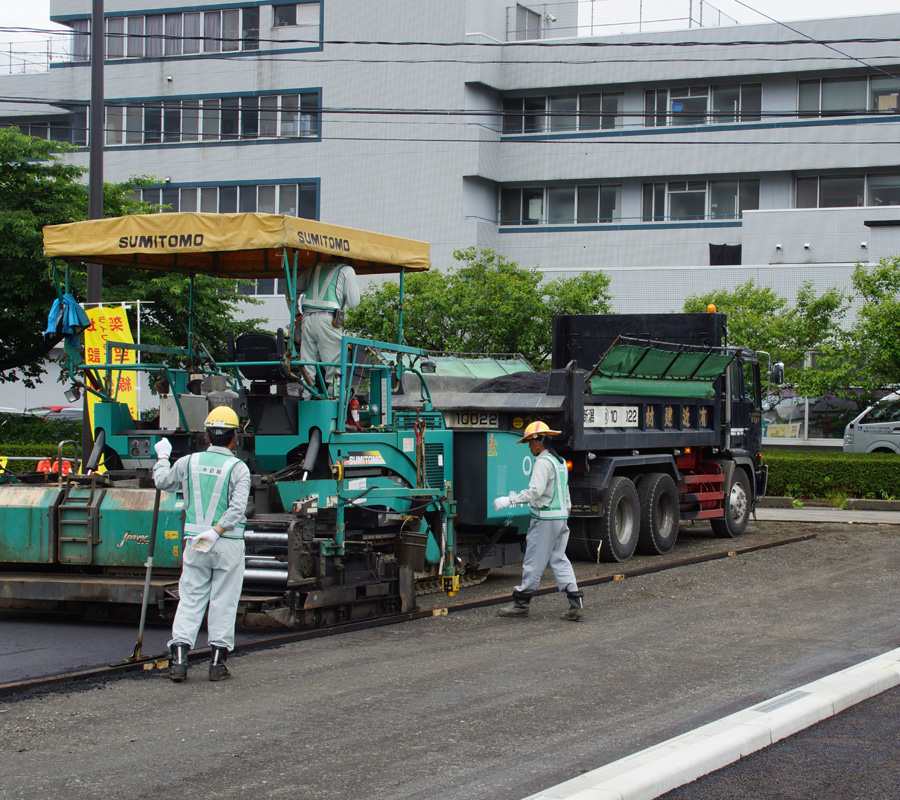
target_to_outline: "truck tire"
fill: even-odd
[[[640,505],[637,492],[631,480],[622,476],[616,476],[610,482],[609,486],[604,490],[601,504],[604,515],[599,521],[599,530],[600,560],[608,562],[623,562],[630,559],[636,548],[640,524]]]
[[[711,520],[712,529],[715,535],[722,538],[732,538],[742,535],[745,531],[749,521],[751,504],[751,497],[749,481],[744,470],[736,467],[733,472],[731,482],[725,497],[725,513],[724,518]]]
[[[674,548],[678,535],[680,516],[678,491],[673,480],[667,473],[649,473],[642,477],[637,486],[640,514],[640,526],[637,544],[638,552],[649,555],[659,555],[668,553]]]

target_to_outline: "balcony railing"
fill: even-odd
[[[51,63],[61,63],[74,61],[72,33],[64,33],[59,35],[38,40],[0,43],[0,74],[31,74],[49,71]]]
[[[507,7],[507,41],[612,35],[711,27],[737,24],[737,20],[725,14],[705,0],[561,0],[545,3],[534,3],[523,0]]]

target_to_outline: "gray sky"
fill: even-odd
[[[900,10],[897,0],[858,0],[854,4],[844,0],[747,0],[747,5],[781,21],[791,21],[815,18],[852,16],[896,12]],[[2,27],[24,27],[44,29],[59,28],[49,23],[49,0],[4,0]],[[712,5],[743,23],[749,23],[765,21],[762,17],[733,0],[708,0]],[[0,42],[19,40],[35,40],[35,34],[14,35],[0,30]],[[617,0],[606,0],[613,3]]]

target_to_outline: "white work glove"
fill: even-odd
[[[163,438],[155,444],[154,448],[158,458],[168,460],[172,452],[172,446],[167,438]]]
[[[217,531],[211,529],[194,537],[193,548],[194,549],[200,552],[207,552],[212,549],[212,548],[220,537]]]
[[[501,496],[496,498],[493,502],[493,504],[495,511],[499,511],[506,508],[510,508],[512,504],[508,496]]]

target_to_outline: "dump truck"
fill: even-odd
[[[741,536],[766,486],[767,470],[761,459],[761,388],[759,359],[754,351],[726,344],[726,317],[720,313],[557,316],[553,320],[552,367],[549,373],[518,373],[489,380],[469,392],[435,391],[430,397],[452,431],[458,468],[454,483],[459,502],[457,525],[499,522],[488,501],[527,484],[532,459],[514,444],[530,422],[540,419],[563,434],[552,443],[569,464],[571,503],[569,554],[578,559],[626,562],[634,553],[664,554],[674,547],[682,520],[708,520],[716,536]],[[514,516],[509,525],[519,533],[528,521]],[[492,564],[492,554],[486,551],[480,564]],[[511,554],[498,553],[498,565]]]

